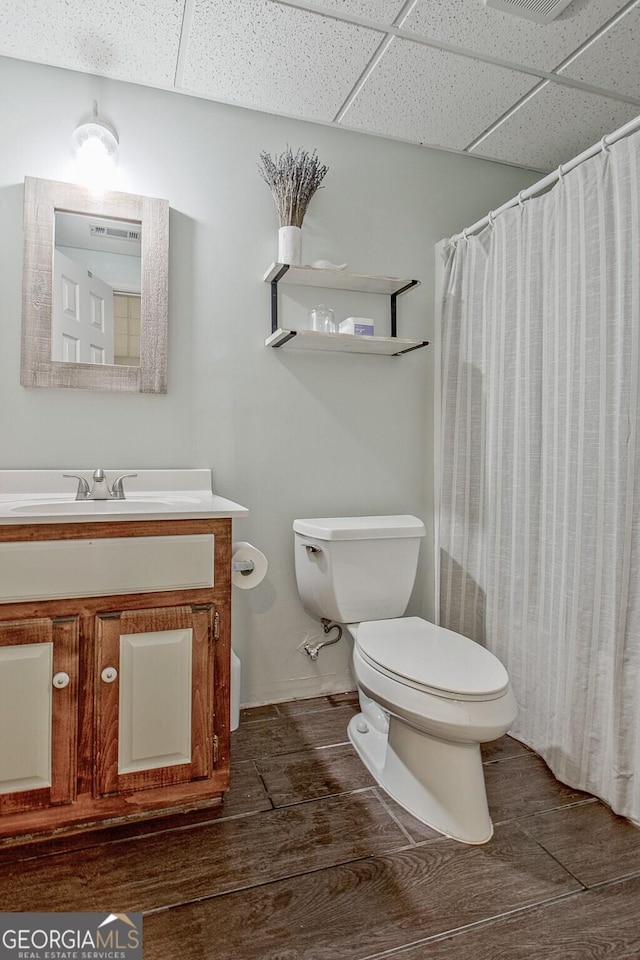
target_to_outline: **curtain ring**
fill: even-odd
[[[468,228],[464,228],[462,233],[462,237],[466,242],[468,239]]]
[[[558,167],[557,172],[558,180],[561,185],[564,185],[564,181],[565,175],[563,172],[563,166],[562,164]]]
[[[523,190],[518,193],[518,202],[521,207],[523,207],[525,202],[523,195],[524,194],[524,190]]]
[[[602,153],[606,155],[610,153],[610,148],[607,139],[606,134],[602,139],[600,143]]]
[[[488,219],[489,223],[492,227],[495,225],[495,215],[493,211],[490,211],[488,215]]]

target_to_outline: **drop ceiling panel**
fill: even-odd
[[[572,0],[556,21],[542,25],[486,7],[480,0],[99,0],[0,0],[0,55],[176,90],[254,109],[333,124],[446,149],[466,151],[531,168],[549,169],[584,149],[640,112],[640,0]],[[563,83],[547,79],[554,72]]]
[[[265,0],[230,0],[213,4],[208,0],[196,0],[182,85],[189,91],[224,101],[310,119],[332,120],[382,39],[383,34],[373,30]]]
[[[334,9],[340,13],[358,16],[387,25],[392,24],[404,4],[404,0],[317,0],[321,6]]]
[[[640,97],[640,6],[636,6],[596,40],[588,46],[559,73],[580,81],[625,95]]]
[[[7,56],[66,67],[70,69],[163,86],[173,84],[179,47],[184,1],[180,0],[114,0],[101,4],[78,0],[0,0],[0,52]]]
[[[550,171],[565,163],[637,115],[639,107],[577,89],[562,86],[550,81],[545,83],[542,88],[471,151],[473,155],[483,156],[545,171]]]
[[[554,22],[540,24],[487,7],[479,0],[418,0],[417,4],[402,25],[403,29],[419,33],[433,39],[458,45],[478,53],[545,71],[552,71],[611,17],[624,7],[628,0],[574,0]]]
[[[535,86],[536,78],[501,67],[445,52],[403,39],[394,39],[364,86],[343,116],[342,121],[346,126],[417,142],[463,149],[491,123],[521,97]]]

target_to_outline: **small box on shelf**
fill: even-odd
[[[350,317],[339,323],[339,332],[342,333],[363,336],[374,336],[375,330],[374,321],[368,318]]]

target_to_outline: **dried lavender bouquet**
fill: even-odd
[[[300,147],[295,153],[288,147],[282,154],[273,158],[266,152],[260,152],[259,173],[270,188],[278,211],[280,226],[301,226],[312,197],[319,188],[328,170],[326,165],[320,164],[315,150],[310,152]]]

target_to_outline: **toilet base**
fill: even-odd
[[[381,787],[406,810],[420,821],[446,836],[467,844],[485,844],[493,834],[493,825],[489,815],[480,747],[478,743],[447,741],[432,737],[392,715],[389,721],[388,733],[375,728],[361,712],[348,723],[348,736],[364,764]]]

